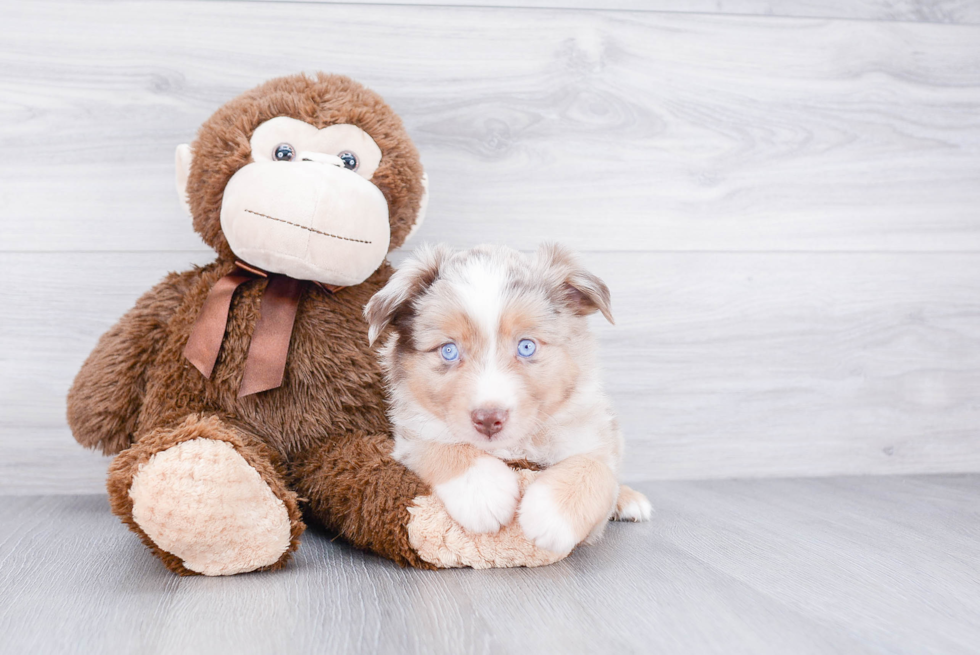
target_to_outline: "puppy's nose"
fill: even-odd
[[[502,430],[508,418],[509,411],[495,408],[489,409],[479,409],[471,412],[471,419],[476,430],[485,435],[491,438]]]

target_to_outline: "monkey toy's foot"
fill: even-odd
[[[268,450],[214,417],[191,416],[175,429],[154,431],[116,458],[111,470],[108,483],[113,509],[173,571],[183,574],[226,575],[257,570],[281,568],[298,545],[298,539],[304,528],[294,493],[286,488]]]

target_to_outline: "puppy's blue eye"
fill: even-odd
[[[459,355],[458,349],[456,345],[452,343],[448,343],[441,346],[440,351],[442,358],[446,361],[454,361],[458,359]]]
[[[522,357],[529,357],[534,354],[536,347],[535,342],[529,339],[524,339],[519,342],[518,347],[518,355]]]

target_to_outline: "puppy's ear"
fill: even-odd
[[[611,311],[611,301],[609,289],[602,280],[585,269],[571,251],[562,245],[554,243],[545,243],[540,246],[537,252],[538,261],[544,268],[545,274],[557,290],[562,301],[578,315],[588,315],[598,311],[611,323],[615,324]]]
[[[365,307],[364,314],[369,326],[369,344],[373,344],[384,329],[401,314],[411,309],[411,303],[437,279],[441,265],[453,255],[453,251],[449,246],[442,244],[431,246],[426,244],[414,252],[392,276],[384,288],[374,295]]]

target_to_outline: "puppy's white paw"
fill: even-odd
[[[434,487],[434,492],[442,501],[451,517],[467,531],[475,533],[497,532],[501,526],[508,524],[513,518],[520,495],[518,475],[500,460],[489,456],[480,456],[465,473],[449,481]]]
[[[574,530],[552,499],[551,489],[544,483],[533,483],[528,488],[521,503],[519,513],[519,522],[524,534],[540,548],[557,553],[566,553],[571,551],[578,543]]]
[[[613,520],[639,522],[650,520],[652,512],[652,506],[648,499],[643,494],[623,485],[620,489],[616,507],[613,516]]]

